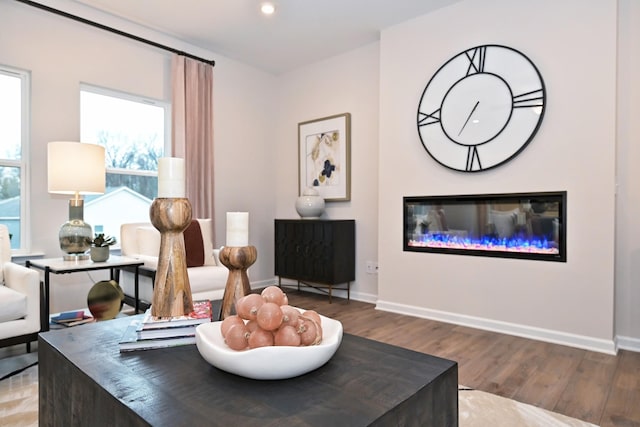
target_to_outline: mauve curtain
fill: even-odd
[[[213,122],[213,69],[211,65],[175,54],[172,59],[172,84],[173,92],[172,115],[172,156],[185,158],[186,180],[186,195],[192,206],[194,218],[212,218],[212,233],[215,233],[214,218],[214,203]],[[214,243],[216,236],[212,236]]]

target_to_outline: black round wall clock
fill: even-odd
[[[476,172],[491,169],[508,161],[520,153],[534,137],[544,117],[546,94],[544,82],[540,73],[532,61],[519,51],[509,47],[497,45],[482,45],[463,51],[449,60],[438,69],[424,89],[418,106],[417,125],[420,138],[428,154],[445,167],[464,172]]]

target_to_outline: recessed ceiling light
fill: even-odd
[[[265,3],[262,3],[261,6],[261,12],[266,15],[270,15],[274,13],[275,11],[275,7],[273,3],[267,3],[269,2]]]

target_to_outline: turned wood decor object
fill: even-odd
[[[231,315],[235,308],[235,303],[241,298],[251,292],[250,284],[247,273],[247,268],[251,266],[257,259],[257,249],[253,246],[234,247],[226,246],[220,250],[219,258],[222,264],[226,266],[229,270],[228,278],[226,284],[221,310],[221,320]]]
[[[150,217],[152,225],[161,232],[161,239],[157,270],[155,275],[151,315],[159,317],[170,317],[187,315],[193,311],[193,304],[191,290],[187,272],[186,255],[183,232],[188,226],[192,218],[192,209],[188,198],[156,198],[153,202],[150,209]]]

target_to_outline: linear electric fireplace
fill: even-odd
[[[553,261],[566,262],[566,210],[567,196],[566,192],[541,192],[537,193],[522,193],[475,195],[403,197],[404,230],[403,245],[404,251],[429,252]]]

